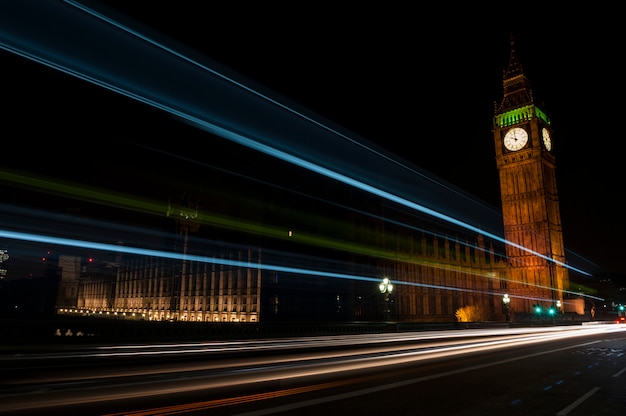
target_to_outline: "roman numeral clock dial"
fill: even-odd
[[[516,151],[521,149],[527,144],[528,140],[528,133],[523,129],[519,127],[516,127],[511,129],[505,134],[503,142],[505,147],[510,151]]]
[[[543,128],[542,131],[542,137],[544,145],[547,151],[551,151],[552,145],[551,137],[549,131],[545,128]]]

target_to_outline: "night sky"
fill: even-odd
[[[248,79],[253,84],[268,89],[371,142],[376,143],[412,163],[431,172],[499,209],[500,201],[493,137],[491,130],[494,104],[502,99],[502,71],[508,66],[511,32],[514,36],[517,55],[531,84],[536,102],[552,118],[562,221],[566,247],[597,265],[596,271],[624,273],[622,236],[626,230],[623,212],[622,127],[620,98],[623,94],[619,53],[623,50],[623,30],[601,11],[568,9],[566,19],[559,10],[515,10],[515,18],[509,18],[511,10],[456,9],[417,11],[411,4],[326,7],[314,2],[272,7],[264,3],[214,7],[211,3],[191,1],[163,2],[116,2],[83,2],[114,7],[116,18],[141,21],[148,33],[173,39],[182,49],[209,58]],[[93,171],[107,171],[97,163],[110,152],[118,157],[120,165],[131,165],[144,153],[140,147],[121,156],[114,144],[136,133],[142,143],[197,134],[192,128],[165,119],[158,110],[146,108],[79,80],[0,50],[5,81],[13,104],[5,122],[20,140],[9,147],[18,156],[1,162],[11,167],[29,165],[44,174],[51,168],[44,149],[74,149],[74,162]],[[93,181],[102,186],[116,186],[122,180],[114,174],[94,174]],[[115,115],[106,123],[102,116],[113,102]],[[68,121],[75,125],[64,135]],[[242,156],[254,164],[254,155]],[[210,145],[230,146],[217,140]],[[197,155],[197,150],[190,149],[188,155]],[[164,184],[153,183],[155,190]]]

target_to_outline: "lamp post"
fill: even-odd
[[[555,292],[555,278],[554,273],[555,275],[554,266],[554,261],[551,254],[549,252],[546,256],[550,258],[547,261],[547,263],[549,271],[549,277],[551,296],[552,303],[551,306],[554,307],[556,299]]]
[[[380,293],[384,295],[384,320],[386,321],[390,320],[391,311],[390,310],[390,295],[393,289],[393,286],[388,278],[385,277],[382,282],[379,286]]]
[[[505,312],[506,322],[509,322],[510,320],[509,307],[510,302],[510,298],[508,294],[504,294],[502,300],[503,306],[504,304]]]

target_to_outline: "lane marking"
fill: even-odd
[[[625,372],[626,372],[626,367],[624,368],[613,375],[612,377],[616,378],[618,377]]]
[[[562,410],[557,413],[556,412],[556,416],[564,416],[568,414],[568,413],[579,405],[584,401],[600,390],[600,387],[595,387],[584,395],[582,396],[578,399]]]

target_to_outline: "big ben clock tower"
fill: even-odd
[[[503,75],[503,98],[495,112],[493,130],[495,143],[497,168],[499,172],[504,229],[504,236],[507,241],[506,250],[509,266],[501,287],[511,297],[510,310],[514,313],[530,313],[534,305],[539,305],[545,310],[549,307],[561,308],[563,304],[563,291],[569,288],[568,270],[565,264],[565,255],[555,173],[555,158],[552,152],[557,143],[553,142],[551,123],[546,113],[535,104],[531,88],[516,55],[513,39],[511,37],[511,52],[508,66]]]

